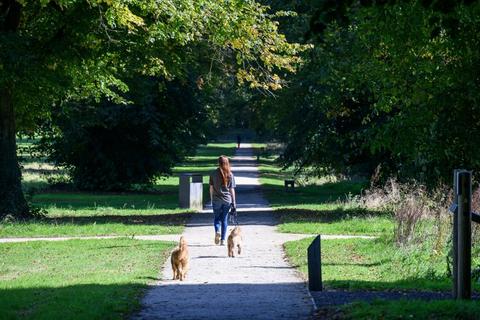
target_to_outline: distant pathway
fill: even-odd
[[[305,286],[304,282],[284,258],[282,244],[287,238],[276,231],[275,218],[269,210],[267,201],[262,197],[258,179],[258,169],[250,146],[246,145],[237,152],[233,162],[237,185],[237,202],[240,210],[239,219],[244,237],[244,251],[240,257],[228,258],[226,246],[213,245],[214,233],[211,212],[195,214],[187,225],[184,234],[189,244],[190,256],[190,271],[185,282],[171,281],[172,274],[169,262],[165,263],[162,280],[153,285],[142,301],[143,310],[133,318],[140,319],[259,319],[309,319],[313,310],[312,299]]]
[[[134,235],[130,236],[126,235],[118,236],[70,236],[48,237],[22,237],[0,238],[0,243],[17,243],[37,241],[42,241],[53,242],[57,241],[80,240],[105,239],[109,239],[126,238],[138,240],[159,241],[177,241],[181,235],[177,234],[169,234],[165,235]],[[316,236],[312,234],[303,234],[283,233],[278,236],[281,237],[281,243],[298,240],[309,237]],[[340,235],[322,235],[322,240],[337,239],[362,238],[363,239],[374,239],[374,236]]]

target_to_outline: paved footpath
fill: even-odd
[[[152,286],[142,301],[142,311],[133,317],[136,319],[249,319],[309,319],[313,311],[313,303],[303,280],[284,258],[282,244],[286,239],[285,235],[276,232],[275,219],[268,207],[268,203],[263,197],[259,188],[258,171],[250,145],[244,145],[232,160],[237,184],[237,201],[239,209],[239,222],[242,229],[244,241],[244,249],[241,256],[228,259],[226,246],[214,245],[214,231],[212,223],[212,214],[210,210],[194,215],[187,225],[184,235],[189,244],[190,258],[190,271],[185,282],[171,281],[172,273],[169,261],[164,266],[162,280]]]

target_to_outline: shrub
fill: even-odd
[[[396,221],[395,236],[396,243],[403,246],[413,240],[416,228],[421,219],[429,215],[430,211],[423,189],[419,188],[403,195],[403,199],[396,207],[394,216]]]
[[[196,99],[192,87],[178,83],[167,83],[165,90],[160,90],[156,81],[149,79],[136,79],[136,83],[131,86],[130,100],[134,103],[129,105],[118,105],[109,101],[93,102],[86,102],[71,104],[57,111],[54,118],[54,130],[42,140],[41,147],[57,165],[66,166],[76,187],[82,190],[127,190],[131,185],[148,183],[157,175],[170,173],[170,168],[188,153],[193,151],[199,143],[203,141],[202,127],[204,116]]]
[[[396,224],[394,235],[396,245],[404,251],[408,260],[422,260],[423,268],[434,275],[439,276],[438,261],[445,261],[445,274],[451,275],[452,265],[452,215],[448,210],[453,201],[453,190],[446,186],[439,186],[430,192],[423,186],[415,183],[401,184],[392,178],[382,188],[372,188],[366,191],[361,200],[362,205],[371,208],[388,210],[393,213]],[[480,251],[480,225],[472,223],[472,255],[473,277],[480,277],[479,259]],[[472,199],[472,211],[480,211],[480,188],[473,190]]]
[[[389,179],[383,188],[374,188],[367,190],[363,199],[365,206],[372,208],[380,208],[384,210],[392,211],[396,224],[394,235],[397,245],[402,246],[406,245],[415,240],[422,240],[429,233],[427,228],[418,228],[423,224],[424,220],[432,220],[435,218],[440,223],[440,217],[443,217],[445,210],[445,199],[440,199],[441,191],[428,193],[425,187],[416,183],[408,183],[400,184],[394,179]]]

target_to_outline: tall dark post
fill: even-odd
[[[321,237],[319,234],[313,241],[308,248],[308,282],[310,291],[322,291],[322,283],[321,260]]]
[[[458,213],[457,215],[458,209],[458,173],[463,170],[455,169],[454,171],[453,188],[454,192],[453,217],[452,241],[452,245],[453,251],[452,249],[453,261],[452,271],[453,283],[453,299],[457,299],[458,295],[457,289],[458,279],[458,273],[457,269],[458,259],[458,249],[457,251],[458,243]]]
[[[457,238],[457,299],[471,299],[471,193],[471,171],[462,171],[457,173],[457,202],[458,206],[457,215]]]

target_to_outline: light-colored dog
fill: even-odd
[[[189,259],[188,246],[186,241],[182,235],[179,243],[179,247],[175,249],[172,253],[171,257],[171,261],[173,272],[173,280],[177,279],[181,281],[185,279],[189,266]]]
[[[231,232],[228,238],[228,256],[231,257],[235,257],[235,249],[239,248],[238,249],[238,253],[239,255],[241,254],[242,240],[241,230],[239,226],[236,226]]]

